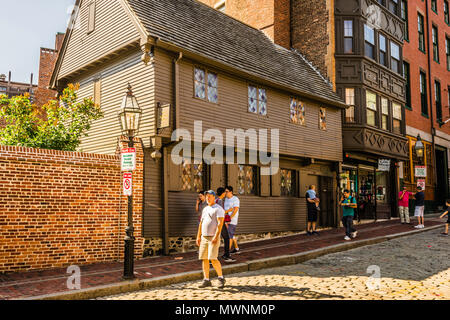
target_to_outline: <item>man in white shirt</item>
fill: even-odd
[[[224,210],[220,205],[216,204],[216,195],[214,191],[211,190],[206,192],[206,198],[208,206],[203,209],[201,219],[198,230],[196,243],[199,248],[199,260],[202,260],[204,279],[202,283],[199,287],[203,288],[212,286],[209,276],[209,262],[210,260],[218,276],[219,282],[218,288],[223,288],[225,284],[225,280],[223,276],[220,262],[218,260],[218,256],[220,244],[220,236],[224,221]]]
[[[240,250],[238,246],[237,240],[235,236],[236,228],[238,223],[239,213],[240,202],[238,198],[233,194],[233,186],[226,186],[226,198],[224,204],[225,214],[230,215],[231,221],[228,226],[228,230],[230,238],[230,250],[232,249],[234,244],[234,249],[229,253],[235,253],[239,254]]]

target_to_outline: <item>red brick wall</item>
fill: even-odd
[[[2,182],[0,186],[0,272],[32,270],[37,270],[79,264],[113,261],[123,258],[123,241],[127,219],[127,198],[122,195],[122,182],[119,156],[113,156],[5,146],[0,146],[0,175]],[[134,174],[134,216],[136,243],[136,257],[142,257],[141,219],[142,213],[143,156],[141,144],[137,143],[137,170]]]

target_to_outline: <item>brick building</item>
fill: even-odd
[[[55,49],[44,48],[40,48],[40,58],[39,73],[38,86],[35,95],[35,103],[39,106],[46,104],[49,100],[54,99],[57,93],[57,92],[48,88],[50,83],[50,79],[58,56],[59,51],[61,48],[64,37],[64,33],[57,33],[55,41]]]
[[[16,82],[12,81],[12,74],[13,73],[9,72],[8,79],[5,74],[0,74],[0,94],[5,94],[10,98],[14,96],[22,95],[29,92],[32,102],[33,101],[37,87],[38,86],[33,84],[33,74],[31,74],[30,83]]]
[[[309,1],[291,0],[262,0],[252,1],[240,0],[210,1],[202,1],[215,7],[220,5],[225,13],[263,30],[276,43],[284,47],[296,49],[333,84],[336,91],[351,107],[342,114],[344,160],[341,178],[341,187],[353,190],[363,208],[362,213],[364,217],[390,217],[392,212],[396,215],[396,197],[400,173],[396,165],[400,162],[408,160],[408,141],[405,136],[406,132],[405,119],[405,80],[403,76],[403,50],[404,24],[400,3],[396,0],[377,1],[367,0],[352,1],[346,0],[313,0]],[[379,160],[389,160],[389,171],[380,171],[378,167]]]
[[[449,193],[448,182],[449,155],[450,147],[450,124],[444,124],[450,117],[450,43],[449,0],[402,0],[402,17],[408,25],[405,33],[404,52],[404,69],[407,82],[406,99],[406,131],[410,146],[410,151],[412,151],[418,134],[424,142],[426,150],[424,159],[421,161],[415,156],[414,152],[410,152],[410,159],[404,165],[404,183],[411,189],[415,187],[418,178],[414,176],[414,166],[423,164],[427,167],[426,190],[426,200],[436,200],[434,204],[443,205]]]

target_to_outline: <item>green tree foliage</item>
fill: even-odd
[[[90,97],[78,102],[77,93],[79,86],[70,84],[64,91],[58,100],[52,100],[42,107],[38,107],[32,104],[28,95],[18,96],[10,98],[4,95],[0,95],[0,117],[5,121],[6,125],[4,128],[0,128],[0,144],[4,145],[17,146],[70,151],[75,151],[79,145],[82,137],[87,136],[87,132],[91,127],[92,122],[103,117],[102,112],[97,104],[96,106]]]

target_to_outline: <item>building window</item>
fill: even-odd
[[[327,129],[326,109],[327,108],[322,107],[319,110],[319,129],[322,130],[326,131]]]
[[[377,98],[376,94],[369,91],[366,91],[366,100],[367,120],[367,124],[372,126],[376,126],[377,110]]]
[[[211,72],[207,72],[203,69],[199,68],[195,68],[194,73],[194,87],[195,98],[203,99],[204,100],[207,98],[208,101],[214,103],[218,103],[218,78],[217,74]]]
[[[290,119],[291,123],[303,125],[305,125],[305,108],[304,103],[300,101],[296,98],[291,98],[290,109]]]
[[[280,171],[281,181],[281,196],[291,197],[295,197],[297,192],[296,191],[296,171],[294,170],[281,169]]]
[[[444,0],[444,20],[449,26],[450,24],[450,19],[449,6],[449,2],[446,0]]]
[[[400,46],[393,42],[391,42],[391,65],[391,69],[396,72],[399,73],[401,73],[400,61]]]
[[[264,89],[249,85],[248,88],[248,111],[252,113],[258,113],[261,115],[266,116],[267,114],[267,99],[266,90]]]
[[[238,193],[241,195],[256,195],[257,191],[256,186],[258,185],[257,180],[258,169],[256,166],[252,166],[238,165]]]
[[[403,133],[402,132],[402,128],[401,130],[402,124],[402,108],[400,104],[394,102],[392,105],[393,107],[393,132],[399,134]]]
[[[408,16],[408,5],[407,0],[401,0],[401,17],[405,23],[405,40],[409,41],[409,35]]]
[[[381,34],[379,36],[379,52],[380,50],[379,57],[379,63],[385,66],[387,66],[387,50],[386,41],[386,37]]]
[[[422,15],[418,13],[418,26],[419,44],[419,50],[422,50],[420,51],[425,52],[425,43],[424,24],[424,19]]]
[[[406,102],[406,106],[409,110],[410,109],[412,108],[411,103],[411,86],[410,71],[410,67],[409,63],[405,62],[403,63],[404,67],[404,77],[406,81],[405,93],[406,97],[405,98]]]
[[[374,59],[375,42],[375,33],[374,29],[370,27],[365,24],[364,27],[365,33],[364,31],[365,37],[365,55],[370,58],[373,59]]]
[[[442,113],[441,94],[441,88],[440,83],[439,81],[435,81],[435,97],[436,111],[436,115],[438,123],[441,123],[442,121]]]
[[[195,160],[193,164],[190,160],[183,159],[181,166],[182,166],[181,183],[182,181],[182,191],[186,191],[199,192],[207,188],[207,166],[203,163],[196,161]]]
[[[428,116],[427,96],[426,73],[425,75],[425,73],[421,71],[420,74],[420,85],[421,105],[421,110],[423,115]]]
[[[433,51],[433,59],[437,62],[439,62],[439,53],[438,36],[438,30],[436,26],[433,26],[432,29],[432,33]]]
[[[345,20],[344,23],[344,53],[348,54],[353,53],[353,20]]]
[[[345,91],[345,101],[348,106],[349,106],[345,111],[345,122],[348,123],[355,123],[355,89],[353,88],[346,88]]]
[[[389,131],[389,104],[388,99],[384,98],[381,98],[381,102],[382,120],[382,129],[387,131],[388,129]]]
[[[389,2],[388,6],[389,12],[390,10],[393,14],[397,15],[398,5],[398,0],[388,0]]]
[[[446,54],[447,66],[447,70],[450,71],[450,39],[447,35],[446,38]]]
[[[89,4],[88,11],[88,28],[87,33],[90,33],[94,31],[95,29],[95,19],[96,9],[96,5],[95,1],[91,1]]]
[[[431,0],[431,8],[436,14],[437,12],[437,0]]]

